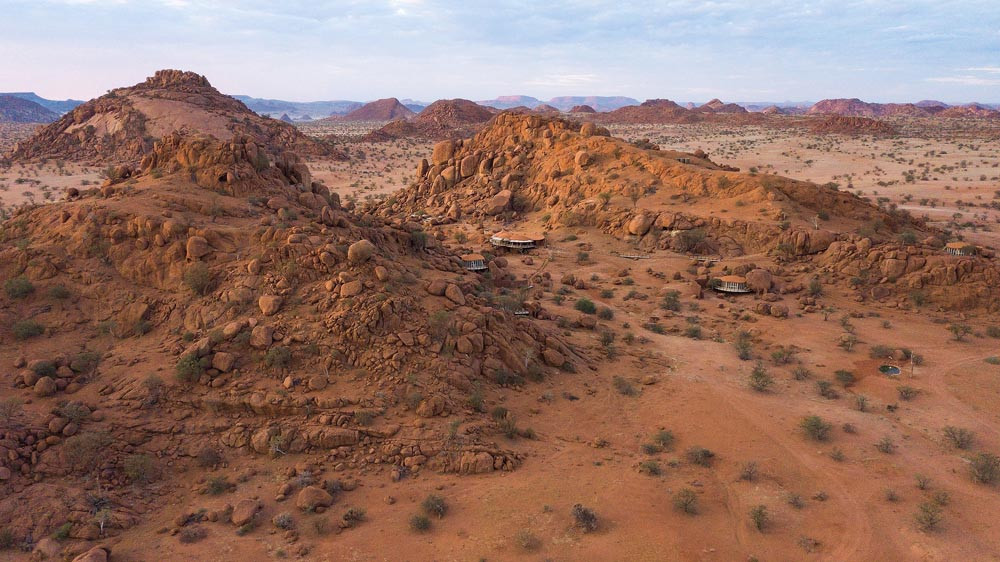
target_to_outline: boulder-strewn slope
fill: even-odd
[[[5,395],[32,400],[0,436],[0,526],[19,536],[47,536],[65,520],[74,539],[114,535],[137,524],[162,496],[141,494],[128,459],[140,455],[164,459],[157,489],[190,488],[190,472],[204,450],[220,451],[235,464],[243,456],[310,452],[355,466],[382,465],[403,475],[424,469],[466,474],[516,469],[522,454],[498,444],[499,422],[483,413],[496,388],[587,362],[540,324],[492,305],[477,276],[464,270],[458,258],[412,224],[351,214],[291,152],[270,163],[259,158],[263,149],[247,136],[226,141],[173,134],[156,143],[137,168],[124,169],[99,189],[70,192],[66,201],[22,211],[0,227],[0,278],[32,287],[31,292],[0,294],[0,361]],[[99,476],[108,517],[100,533],[85,500],[90,476]],[[459,412],[467,422],[461,431],[448,429],[444,416]],[[57,483],[76,490],[64,501],[51,491]],[[505,276],[503,259],[490,265],[499,283]],[[24,318],[42,331],[21,332]],[[71,421],[62,403],[75,403]],[[416,416],[426,423],[400,423]]]
[[[84,160],[105,164],[135,163],[150,150],[157,139],[176,131],[209,134],[223,141],[242,136],[249,137],[272,153],[294,150],[303,154],[338,156],[337,151],[307,137],[290,124],[256,115],[238,100],[220,93],[204,77],[194,73],[175,70],[160,70],[145,81],[132,87],[119,88],[77,107],[27,140],[18,144],[11,155],[15,158],[26,159],[50,157]]]

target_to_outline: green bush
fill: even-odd
[[[766,506],[762,505],[757,505],[750,510],[750,519],[754,526],[759,532],[763,532],[767,526],[770,520],[770,517]]]
[[[980,453],[971,460],[971,475],[976,482],[983,484],[992,484],[1000,478],[1000,457],[990,453]]]
[[[124,462],[124,472],[131,482],[136,483],[148,483],[154,479],[154,473],[155,469],[152,457],[144,454],[134,454],[126,458]]]
[[[828,437],[832,425],[816,415],[804,417],[800,422],[800,426],[808,437],[816,441],[825,441]]]
[[[66,540],[69,536],[73,526],[72,522],[66,522],[57,528],[52,534],[52,538],[56,540],[61,541]]]
[[[715,456],[715,453],[703,447],[695,446],[687,450],[686,454],[687,460],[693,464],[705,467],[710,467]]]
[[[448,507],[443,497],[431,494],[421,504],[424,514],[435,516],[440,519],[447,513]]]
[[[12,530],[5,528],[0,529],[0,551],[7,550],[11,549],[15,545],[16,539],[14,532]]]
[[[16,340],[27,340],[38,336],[44,333],[44,327],[37,322],[30,320],[21,320],[14,322],[11,329]]]
[[[969,448],[971,446],[973,439],[973,432],[967,429],[950,426],[943,427],[943,432],[946,439],[956,448],[964,450]]]
[[[292,352],[288,347],[282,346],[275,346],[268,350],[268,351],[265,355],[264,362],[267,367],[274,369],[283,369],[290,363],[292,356]]]
[[[182,275],[183,283],[196,294],[204,296],[210,291],[214,281],[214,276],[206,264],[199,262],[195,262],[186,268]]]
[[[595,304],[590,300],[584,297],[577,300],[574,306],[575,309],[586,314],[595,314],[597,309]]]
[[[35,288],[31,282],[24,276],[7,279],[4,283],[4,289],[9,298],[14,299],[22,299],[34,292]]]
[[[687,488],[683,488],[673,495],[673,504],[676,509],[688,515],[693,515],[697,513],[697,496],[693,489]]]
[[[431,521],[426,515],[416,514],[410,518],[410,528],[416,532],[425,532],[429,530],[431,526]]]
[[[932,531],[937,529],[942,519],[942,510],[941,506],[933,502],[924,502],[918,506],[918,511],[915,515],[915,519],[920,529],[926,532]]]
[[[835,372],[835,376],[838,382],[840,382],[842,386],[846,388],[852,386],[856,381],[856,377],[852,372],[845,370],[838,370]]]
[[[48,293],[50,297],[59,300],[63,300],[69,298],[71,294],[69,290],[65,286],[61,285],[56,285],[49,288]]]
[[[752,389],[758,392],[766,392],[773,384],[773,379],[759,360],[753,370],[749,378],[749,384]]]
[[[200,377],[202,373],[202,368],[198,357],[194,354],[186,354],[177,363],[175,367],[175,373],[176,377],[180,382],[187,383],[192,383],[197,381]]]

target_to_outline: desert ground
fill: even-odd
[[[776,561],[817,560],[1000,560],[997,487],[969,478],[974,455],[1000,451],[1000,321],[994,313],[866,300],[826,271],[805,289],[780,294],[788,317],[761,313],[761,295],[692,291],[694,280],[744,266],[784,269],[789,286],[814,275],[804,264],[766,252],[699,261],[686,253],[642,247],[629,236],[613,236],[593,226],[552,226],[539,211],[505,218],[476,218],[426,228],[442,251],[504,256],[511,274],[531,286],[500,291],[541,305],[548,313],[533,320],[560,337],[587,361],[527,382],[489,386],[479,398],[447,416],[418,416],[414,408],[384,408],[376,427],[401,426],[410,435],[447,435],[456,448],[484,431],[483,412],[505,431],[494,439],[523,458],[516,470],[457,475],[414,466],[405,471],[375,461],[379,444],[293,454],[254,455],[227,448],[204,461],[197,458],[209,434],[256,420],[255,413],[219,409],[168,384],[170,394],[155,410],[142,405],[149,374],[169,380],[185,333],[154,327],[148,335],[127,340],[82,318],[123,296],[110,294],[46,301],[47,280],[16,309],[58,332],[58,337],[0,347],[0,366],[13,374],[24,361],[88,348],[102,353],[99,379],[61,401],[101,404],[87,425],[110,419],[123,428],[154,424],[159,437],[136,446],[172,475],[124,484],[134,501],[125,511],[135,524],[126,532],[102,537],[116,561],[177,560],[631,560]],[[996,246],[1000,211],[1000,141],[990,126],[943,131],[911,122],[897,138],[810,135],[793,128],[725,128],[695,125],[613,126],[610,133],[628,140],[648,139],[664,150],[705,151],[714,163],[826,184],[832,182],[877,204],[928,216],[932,225],[984,246]],[[351,142],[375,125],[302,126],[313,137],[342,137],[349,160],[305,160],[313,178],[356,205],[390,199],[413,180],[418,164],[435,150],[432,141]],[[95,186],[104,179],[98,167],[49,161],[0,168],[0,208],[60,200],[66,188]],[[286,398],[302,395],[286,381],[319,374],[319,362],[292,369],[254,367],[223,384],[252,386]],[[502,254],[489,246],[488,233],[509,227],[547,233],[544,246],[526,253]],[[382,393],[361,368],[330,372],[331,394],[348,398]],[[768,207],[699,200],[686,205],[709,216],[752,217]],[[317,482],[331,483],[332,505],[299,510],[296,495]],[[55,533],[35,550],[78,554],[93,544]],[[255,499],[262,507],[246,526],[228,523],[234,504]],[[26,414],[48,420],[53,404],[21,390]],[[61,498],[67,486],[38,477],[50,507],[82,501]],[[314,310],[302,300],[286,306],[288,330]],[[102,483],[86,476],[79,482],[90,498],[102,495]],[[652,196],[629,203],[617,195],[612,201],[641,210],[653,204]],[[577,503],[596,514],[596,529],[588,529]],[[313,423],[315,414],[288,414],[290,423]],[[481,283],[475,273],[450,274],[450,278]],[[8,550],[0,555],[25,561],[32,555]],[[62,515],[54,511],[46,520],[60,528]],[[888,364],[901,372],[888,376],[879,369]],[[168,439],[190,434],[190,444]],[[209,338],[207,327],[190,337]]]

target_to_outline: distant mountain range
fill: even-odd
[[[75,100],[71,99],[63,100],[50,100],[43,98],[32,92],[11,92],[9,93],[0,93],[0,96],[9,96],[30,101],[43,107],[57,114],[57,116],[66,113],[85,102],[82,100]]]
[[[521,95],[510,95],[508,96],[500,96],[492,100],[485,100],[476,102],[482,105],[503,110],[518,107],[524,107],[533,108],[539,105],[548,105],[563,111],[567,111],[576,106],[588,105],[598,111],[611,111],[626,106],[639,104],[638,100],[622,96],[567,96],[555,97],[546,101],[531,96]]]
[[[231,95],[241,101],[251,110],[261,115],[265,115],[277,118],[282,115],[286,115],[293,120],[302,120],[308,117],[313,118],[321,118],[333,115],[343,115],[361,107],[365,103],[348,100],[340,100],[301,102],[259,98],[243,95]]]
[[[0,122],[27,123],[49,123],[59,118],[59,114],[37,103],[23,98],[7,95],[0,95]]]
[[[934,100],[924,100],[914,103],[876,103],[866,102],[856,99],[828,99],[815,103],[807,101],[741,101],[724,104],[734,112],[738,105],[750,112],[793,114],[835,114],[849,116],[881,117],[902,115],[917,116],[941,115],[946,116],[991,116],[993,111],[1000,110],[1000,103],[977,103],[953,105]],[[343,116],[366,105],[364,101],[338,100],[299,102],[275,99],[257,98],[245,95],[231,95],[257,114],[294,121],[307,121],[334,116]],[[575,107],[587,106],[599,112],[609,112],[625,107],[641,105],[637,99],[623,96],[560,96],[545,100],[526,95],[505,95],[492,99],[475,102],[481,105],[500,110],[516,108],[555,108],[566,113]],[[85,102],[79,100],[51,100],[43,98],[32,92],[0,93],[0,94],[32,102],[60,116]],[[404,98],[398,102],[414,113],[420,113],[430,102]],[[709,105],[698,102],[678,102],[681,106],[692,109]],[[37,113],[38,122],[51,122],[52,117]]]

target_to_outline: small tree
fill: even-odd
[[[956,341],[963,341],[966,335],[968,335],[972,331],[971,327],[965,324],[959,324],[951,324],[948,328],[951,333]]]
[[[697,496],[693,489],[687,488],[683,488],[674,494],[673,499],[673,504],[676,509],[688,515],[693,515],[697,513]]]

